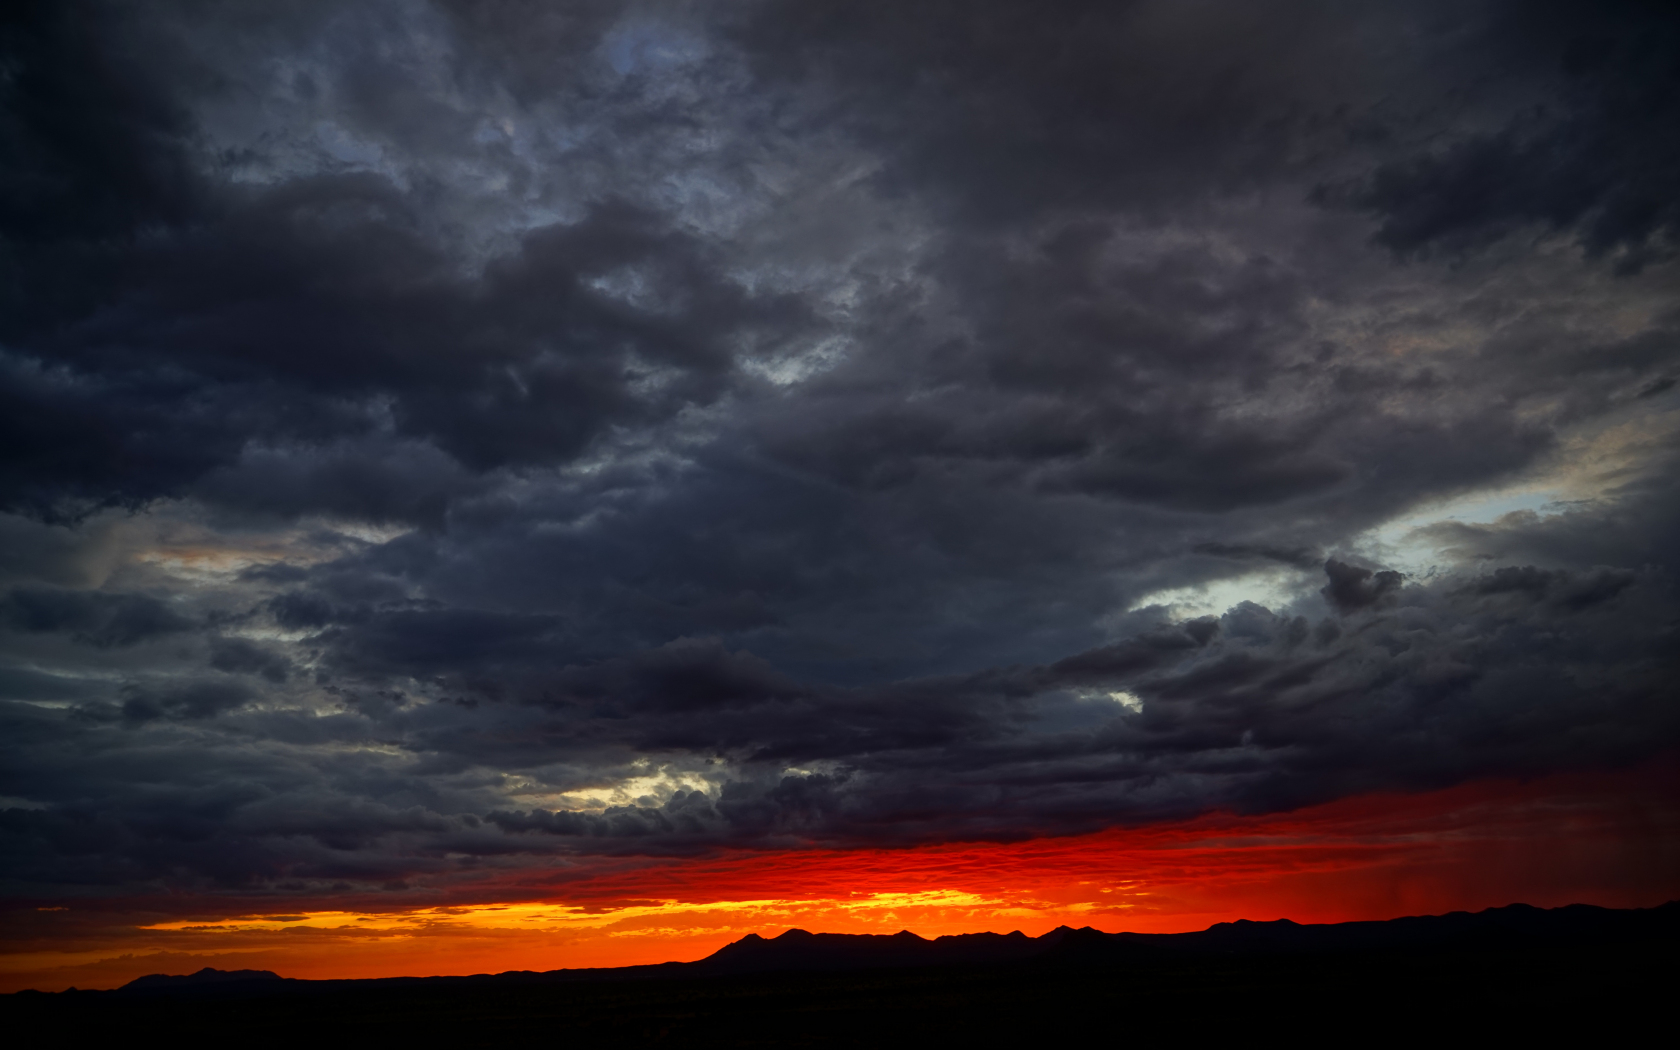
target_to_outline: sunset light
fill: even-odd
[[[1394,1016],[1490,1045],[1527,1045],[1509,1017],[1546,1018],[1568,987],[1587,1041],[1623,1044],[1601,1015],[1636,1019],[1680,949],[1680,5],[1627,0],[267,0],[17,0],[0,8],[0,1026],[90,1046],[154,1029],[186,1043],[330,1032],[337,1041],[729,1047],[997,1045],[1376,1040]],[[1301,1030],[1256,1027],[1286,997]]]

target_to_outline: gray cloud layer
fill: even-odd
[[[438,883],[563,855],[1054,834],[1227,808],[1272,811],[1353,793],[1640,760],[1676,745],[1675,377],[1680,368],[1675,249],[1680,20],[1656,5],[902,4],[798,2],[719,5],[310,3],[215,13],[195,6],[24,5],[7,17],[0,150],[0,744],[7,893],[35,897],[180,886],[299,889]]]

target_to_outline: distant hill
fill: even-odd
[[[1080,1045],[1097,1040],[1147,1046],[1289,1040],[1293,1045],[1405,1045],[1451,1037],[1495,1045],[1635,1045],[1666,1024],[1680,971],[1680,902],[1624,912],[1582,905],[1548,910],[1522,906],[1375,922],[1305,925],[1287,921],[1222,923],[1194,933],[1151,935],[1062,927],[1039,936],[987,933],[925,939],[908,932],[885,936],[786,932],[774,937],[747,936],[696,962],[604,969],[357,980],[296,980],[257,970],[147,976],[114,991],[0,995],[0,1028],[32,1041],[92,1045],[160,1031],[179,1041],[224,1041],[236,1032],[242,1045],[293,1048],[300,1042],[496,1046],[539,1040],[577,1046],[811,1047]]]
[[[962,934],[927,939],[905,930],[891,935],[813,933],[794,928],[770,939],[752,933],[697,962],[609,968],[518,971],[462,977],[421,977],[315,981],[286,979],[266,970],[221,971],[207,968],[187,976],[149,975],[126,984],[118,993],[153,995],[229,996],[357,986],[496,982],[513,983],[709,977],[781,972],[844,971],[921,967],[1017,964],[1044,966],[1144,965],[1177,960],[1443,952],[1523,951],[1577,946],[1633,944],[1680,940],[1680,900],[1649,909],[1618,910],[1578,904],[1549,910],[1518,904],[1476,912],[1332,924],[1300,924],[1286,919],[1264,922],[1241,920],[1216,924],[1203,931],[1173,934],[1107,933],[1091,928],[1059,927],[1035,938],[1019,932]]]
[[[893,935],[815,934],[796,929],[768,939],[752,934],[689,966],[711,972],[732,973],[1020,962],[1060,964],[1112,964],[1226,956],[1329,954],[1435,950],[1520,950],[1526,947],[1626,943],[1680,937],[1680,900],[1651,909],[1623,910],[1577,905],[1548,910],[1520,904],[1476,912],[1333,924],[1304,925],[1285,919],[1267,922],[1244,920],[1216,924],[1203,931],[1174,934],[1105,933],[1091,928],[1060,927],[1034,939],[1017,931],[1007,935],[983,933],[925,939],[905,930]]]
[[[125,989],[148,990],[195,988],[211,984],[225,984],[231,982],[266,981],[278,981],[283,979],[272,971],[247,969],[227,971],[206,967],[192,974],[182,976],[155,974],[140,977],[124,986]]]

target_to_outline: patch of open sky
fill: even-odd
[[[381,172],[397,181],[404,174],[394,166],[385,164],[384,150],[379,144],[355,135],[340,125],[329,121],[318,121],[315,126],[315,140],[330,157],[344,164]]]
[[[655,289],[644,266],[629,265],[620,267],[587,281],[587,285],[594,290],[642,312],[660,314],[673,314],[675,304],[670,302]]]
[[[325,527],[331,532],[369,546],[379,546],[416,531],[415,526],[404,524],[386,524],[349,520],[342,520],[329,522]]]
[[[743,187],[724,178],[720,173],[704,170],[687,170],[668,175],[650,189],[649,198],[656,207],[678,218],[682,226],[702,237],[731,237],[763,208],[763,204]],[[695,153],[705,151],[705,144],[697,143]]]
[[[1174,619],[1184,619],[1221,614],[1247,601],[1276,611],[1284,608],[1320,585],[1322,577],[1295,569],[1279,568],[1246,573],[1236,576],[1152,592],[1134,601],[1127,611],[1163,606]]]
[[[601,45],[601,53],[613,70],[621,76],[657,74],[704,60],[711,53],[707,42],[702,36],[671,24],[641,17],[634,17],[622,21],[605,35]]]
[[[1529,512],[1545,517],[1562,513],[1576,502],[1562,499],[1562,493],[1549,486],[1523,486],[1468,493],[1447,501],[1426,505],[1374,528],[1359,538],[1356,548],[1382,564],[1413,575],[1426,576],[1443,568],[1437,556],[1439,551],[1425,531],[1429,526],[1447,522],[1466,524],[1493,524],[1510,513]]]
[[[587,787],[559,790],[532,777],[508,776],[503,793],[516,804],[557,810],[598,811],[609,807],[633,805],[662,806],[678,790],[697,790],[714,797],[719,793],[722,781],[728,778],[728,770],[715,768],[701,770],[685,769],[669,764],[654,767],[651,761],[639,758],[628,767],[631,775]]]
[[[819,340],[814,344],[793,352],[775,356],[759,358],[739,356],[739,367],[744,371],[762,378],[778,386],[791,386],[828,371],[844,360],[854,343],[849,337],[836,335]]]
[[[1072,732],[1089,731],[1111,723],[1118,717],[1141,710],[1141,700],[1126,691],[1079,690],[1041,696],[1033,710],[1031,719],[1027,727],[1031,732],[1051,735]]]
[[[710,439],[712,427],[708,416],[728,416],[733,403],[724,398],[723,408],[710,411],[689,408],[678,414],[678,418],[656,436],[636,438],[627,433],[617,433],[570,462],[550,468],[525,470],[510,474],[498,489],[497,498],[540,502],[555,488],[562,489],[578,483],[592,484],[609,475],[618,474],[626,482],[633,478],[640,482],[656,476],[667,478],[695,467],[695,460],[684,450]],[[600,492],[593,492],[592,499],[603,499]]]

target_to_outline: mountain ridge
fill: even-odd
[[[1060,926],[1034,939],[1019,932],[964,934],[925,939],[906,931],[891,935],[816,934],[793,929],[771,939],[752,934],[693,964],[731,973],[757,969],[844,969],[873,964],[883,966],[1029,961],[1056,962],[1136,962],[1179,956],[1305,954],[1442,949],[1514,949],[1528,945],[1599,942],[1680,936],[1680,900],[1646,909],[1609,909],[1580,903],[1547,910],[1521,903],[1471,912],[1309,925],[1284,918],[1266,921],[1244,919],[1214,924],[1204,930],[1170,934],[1108,933],[1093,928]]]
[[[607,968],[580,968],[450,976],[312,980],[281,977],[268,970],[220,971],[207,967],[191,975],[148,974],[112,991],[125,996],[266,994],[334,988],[410,985],[637,980],[773,973],[1014,964],[1051,967],[1166,962],[1176,959],[1459,951],[1481,951],[1680,940],[1680,899],[1646,909],[1613,909],[1578,903],[1548,910],[1521,903],[1469,912],[1307,925],[1287,919],[1222,921],[1200,931],[1154,934],[1060,926],[1034,938],[1018,930],[1005,934],[988,931],[925,938],[905,929],[893,934],[813,933],[796,927],[769,938],[753,932],[699,960]]]

